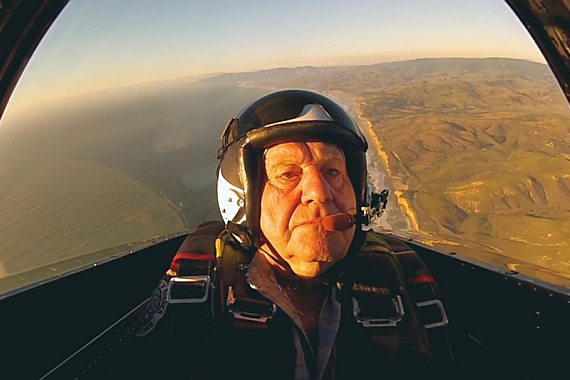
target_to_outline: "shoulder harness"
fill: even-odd
[[[433,361],[433,348],[448,350],[452,358],[446,331],[448,319],[440,299],[436,282],[423,262],[411,248],[400,240],[368,230],[365,245],[349,264],[336,283],[337,297],[342,306],[342,321],[337,338],[338,356],[354,356],[357,351],[360,358],[367,357],[369,361],[406,367],[410,363],[415,368],[429,366]],[[256,250],[244,250],[224,228],[223,222],[209,222],[199,226],[196,231],[189,235],[175,256],[167,275],[168,287],[167,302],[179,309],[199,306],[208,321],[221,321],[231,328],[262,331],[284,319],[276,317],[279,313],[275,304],[261,295],[246,282],[246,274]],[[367,354],[361,355],[362,349],[354,350],[354,344],[345,344],[345,339],[366,347]],[[385,359],[378,362],[379,355]]]

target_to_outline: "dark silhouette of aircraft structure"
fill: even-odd
[[[116,338],[136,310],[147,298],[170,263],[185,235],[172,238],[158,238],[147,248],[61,275],[0,295],[0,377],[7,379],[89,377],[93,370],[99,373],[126,365],[128,352]],[[464,360],[460,365],[465,378],[538,379],[569,376],[567,362],[570,355],[570,289],[528,276],[524,272],[472,261],[451,252],[439,252],[410,240],[406,239],[428,265],[440,286],[444,303]],[[42,37],[66,4],[68,0],[0,0],[0,117],[19,77]],[[566,97],[570,100],[570,3],[562,0],[506,0],[508,4],[536,41],[554,73]],[[172,363],[153,363],[166,369]],[[567,279],[557,278],[562,283],[570,284]]]

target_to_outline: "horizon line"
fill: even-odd
[[[46,106],[53,103],[67,101],[79,97],[86,97],[104,94],[113,91],[126,91],[135,89],[144,86],[156,85],[185,80],[193,80],[189,83],[195,83],[204,79],[212,79],[223,75],[242,74],[251,74],[259,72],[266,72],[274,70],[287,69],[292,70],[306,68],[335,68],[364,67],[385,64],[409,62],[423,60],[444,60],[463,59],[467,60],[506,59],[516,61],[524,61],[538,64],[549,67],[548,63],[541,62],[523,58],[503,57],[499,56],[477,57],[463,57],[459,56],[453,57],[441,57],[430,56],[426,57],[420,57],[409,59],[393,60],[381,61],[372,63],[329,65],[315,66],[311,65],[293,66],[281,66],[255,70],[247,71],[216,72],[183,76],[172,78],[141,82],[115,87],[110,87],[79,93],[73,93],[63,97],[38,102],[16,108],[12,111],[17,113],[31,106]]]

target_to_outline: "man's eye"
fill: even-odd
[[[281,179],[288,180],[294,179],[296,177],[296,173],[292,172],[286,172],[279,175],[280,180]]]
[[[332,168],[334,169],[328,169],[326,172],[327,175],[332,177],[336,177],[336,176],[340,175],[340,171],[339,170]]]

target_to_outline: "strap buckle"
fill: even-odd
[[[401,297],[400,295],[396,295],[396,297],[391,299],[392,304],[388,308],[384,307],[382,311],[386,312],[387,316],[364,315],[363,311],[360,306],[356,297],[352,297],[353,309],[353,314],[357,321],[365,327],[394,327],[402,320],[405,313]],[[366,314],[372,314],[371,312]]]
[[[420,319],[424,325],[424,329],[438,328],[436,327],[446,326],[449,322],[449,321],[441,301],[436,299],[426,301],[417,303],[418,308],[420,316]]]
[[[196,276],[190,276],[172,277],[169,282],[167,293],[167,302],[170,304],[180,304],[205,303],[208,297],[211,280],[210,275],[200,275]]]
[[[258,300],[251,298],[235,297],[233,286],[229,286],[228,291],[227,305],[228,309],[236,319],[238,319],[262,323],[266,323],[268,319],[271,319],[274,315],[276,311],[276,305],[269,301],[260,299]]]

